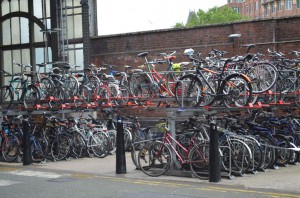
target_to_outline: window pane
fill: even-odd
[[[3,1],[1,5],[2,5],[2,16],[3,16],[9,13],[9,1]]]
[[[17,0],[12,0],[11,3],[11,12],[14,12],[19,11],[19,1]]]
[[[73,37],[77,38],[81,38],[82,36],[82,16],[80,15],[76,15],[75,14],[74,19],[76,23],[75,36]]]
[[[75,52],[76,54],[76,58],[75,62],[76,60],[75,64],[83,67],[80,67],[80,69],[83,69],[84,64],[83,61],[83,49],[79,49]],[[75,44],[76,48],[82,48],[83,46],[83,44],[76,44],[76,46]]]
[[[35,40],[34,38],[35,42],[43,42],[43,33],[41,32],[41,28],[36,24],[34,24],[34,32]]]
[[[3,41],[3,45],[11,45],[11,30],[10,23],[10,19],[7,20],[2,23],[2,31]]]
[[[3,51],[3,56],[5,57],[3,61],[4,61],[4,70],[9,73],[12,73],[12,58],[11,51]]]
[[[37,48],[35,49],[36,57],[36,63],[44,63],[45,62],[44,59],[44,48]]]
[[[11,23],[12,39],[13,37],[12,41],[12,44],[20,44],[20,26],[19,22],[20,18],[15,17],[11,19]]]
[[[13,50],[12,53],[12,60],[13,60],[17,63],[22,63],[21,56],[21,50]],[[21,72],[21,68],[22,69],[20,66],[14,65],[13,64],[13,69],[12,67],[13,73],[17,73]],[[25,62],[24,64],[26,64]]]
[[[69,63],[72,65],[76,64],[75,63],[75,50],[71,50],[67,53],[69,53]],[[74,48],[74,45],[69,45],[69,48]]]
[[[34,15],[38,18],[42,18],[42,2],[41,1],[43,0],[34,0],[34,4],[33,2],[34,6]]]
[[[30,64],[31,63],[30,58],[30,50],[28,49],[23,49],[22,52],[22,63],[25,64]]]
[[[20,11],[27,12],[28,12],[28,0],[24,0],[20,1]]]
[[[74,16],[68,16],[68,23],[67,21],[68,25],[67,23],[68,27],[68,38],[70,39],[74,38],[74,31],[76,32],[76,30],[74,30],[74,20]]]
[[[29,20],[26,18],[21,18],[21,43],[29,43]]]

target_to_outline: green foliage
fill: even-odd
[[[181,27],[190,27],[207,25],[214,24],[219,24],[226,23],[243,20],[247,20],[248,18],[247,17],[243,17],[231,8],[226,6],[219,8],[218,7],[214,7],[210,9],[206,12],[200,9],[195,13],[191,13],[188,21],[186,25],[184,26],[183,23],[178,23],[174,26],[172,27],[176,28]],[[183,26],[179,26],[179,25],[183,25]]]

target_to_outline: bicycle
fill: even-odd
[[[242,73],[234,73],[227,75],[225,74],[227,65],[232,59],[227,59],[224,64],[222,70],[219,72],[213,71],[202,67],[203,60],[199,59],[193,57],[193,50],[185,50],[185,53],[196,66],[195,74],[187,74],[180,78],[176,84],[175,89],[175,97],[177,104],[181,107],[188,107],[209,106],[213,104],[217,100],[222,102],[225,106],[229,108],[234,107],[242,107],[248,105],[252,97],[252,88],[251,81],[249,77]],[[204,75],[203,71],[204,72],[208,72],[211,75]]]
[[[131,75],[129,79],[129,85],[130,83],[129,89],[134,98],[138,98],[135,101],[136,104],[142,104],[142,105],[152,97],[158,96],[162,98],[169,96],[171,97],[174,96],[174,87],[175,83],[178,78],[178,65],[174,65],[173,60],[177,57],[173,55],[177,52],[175,51],[170,54],[162,53],[159,54],[161,57],[162,55],[164,60],[158,60],[148,61],[147,56],[149,52],[143,52],[138,54],[138,57],[144,58],[145,62],[142,66],[138,66],[145,69],[145,71],[141,70],[136,70]],[[168,64],[165,74],[161,74],[155,69],[155,65],[159,64],[163,64],[166,63]],[[161,103],[159,100],[157,105],[158,107]],[[153,102],[155,101],[150,101]]]
[[[138,155],[138,163],[141,170],[146,174],[154,177],[159,176],[165,173],[169,170],[173,163],[175,163],[175,165],[178,169],[182,169],[183,165],[189,165],[191,173],[196,177],[200,179],[208,179],[209,175],[209,146],[207,142],[203,142],[198,144],[195,138],[197,137],[197,132],[195,132],[189,143],[187,147],[185,147],[173,137],[171,135],[168,129],[167,129],[163,136],[161,141],[157,140],[154,140],[144,146],[140,151]],[[183,150],[180,152],[177,151],[176,147],[179,147]]]
[[[39,88],[35,85],[29,83],[28,79],[24,76],[26,76],[26,68],[30,68],[33,66],[28,65],[20,64],[13,61],[14,64],[21,67],[23,71],[20,72],[22,73],[11,74],[1,69],[0,72],[2,72],[7,75],[11,76],[11,80],[9,81],[9,85],[2,86],[0,92],[0,106],[2,109],[6,109],[6,110],[10,108],[12,104],[16,102],[20,104],[26,109],[29,107],[35,107],[39,102],[41,97]],[[15,99],[15,95],[17,96],[16,101]]]

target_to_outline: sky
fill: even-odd
[[[98,29],[98,35],[105,35],[152,30],[172,28],[178,22],[186,23],[188,17],[189,11],[197,11],[201,9],[206,11],[215,6],[221,6],[227,3],[227,0],[97,0]]]

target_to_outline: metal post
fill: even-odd
[[[30,137],[30,128],[28,120],[24,120],[23,123],[23,165],[30,165],[32,163],[31,154]]]
[[[127,172],[126,169],[126,159],[125,155],[124,140],[124,135],[123,122],[118,116],[117,125],[117,131],[116,148],[116,174],[124,174]]]
[[[210,124],[210,141],[209,160],[209,182],[219,182],[221,179],[221,172],[220,167],[221,163],[220,158],[219,148],[218,144],[219,134],[217,130],[217,125],[215,120],[212,120]]]

